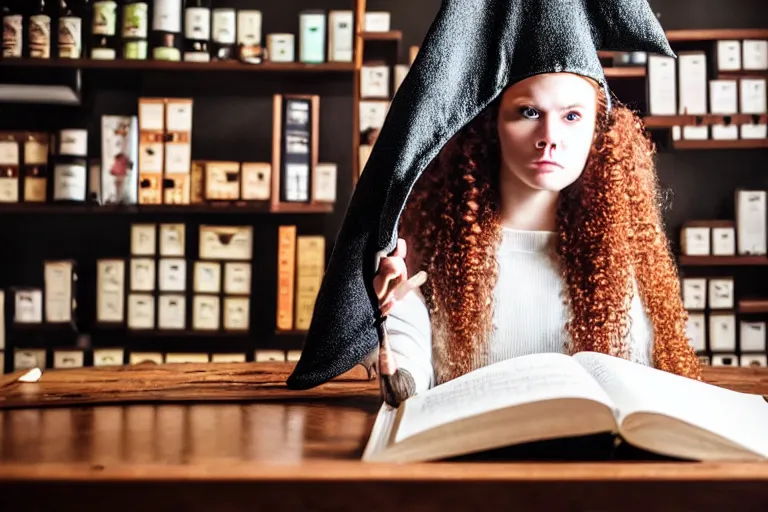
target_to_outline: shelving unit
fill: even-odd
[[[392,71],[400,58],[403,34],[401,30],[391,30],[379,32],[370,32],[362,29],[366,28],[361,26],[361,30],[357,33],[356,48],[360,49],[356,55],[359,57],[358,68],[355,73],[354,107],[353,160],[352,185],[353,189],[356,185],[361,171],[360,146],[360,139],[361,135],[360,128],[360,104],[362,100],[361,79],[362,68],[366,63],[366,47],[372,44],[387,45],[387,56],[395,55],[394,61],[388,59],[378,63],[388,65]],[[366,10],[366,0],[359,0],[362,5],[361,10],[363,16]],[[395,91],[391,89],[389,99],[382,99],[379,101],[390,101]],[[393,71],[390,75],[390,87],[393,83]]]
[[[88,204],[80,205],[74,204],[68,205],[54,204],[0,204],[0,214],[17,214],[36,215],[59,214],[98,215],[187,214],[231,215],[242,214],[309,214],[332,213],[334,209],[334,205],[330,203],[284,203],[273,206],[267,202],[256,202],[252,203],[237,203],[225,204],[217,203],[194,205],[92,205]]]
[[[402,31],[398,30],[391,30],[384,32],[361,32],[360,37],[365,41],[391,41],[399,43],[402,39]]]
[[[665,32],[668,40],[672,42],[714,41],[718,40],[739,39],[764,39],[768,38],[768,29],[685,29],[683,30],[669,30]]]
[[[4,355],[6,369],[13,368],[13,352],[18,340],[24,341],[19,347],[48,350],[47,365],[52,363],[52,349],[86,348],[85,365],[91,364],[90,350],[120,347],[126,351],[194,353],[244,353],[252,361],[254,350],[300,351],[306,331],[274,329],[272,309],[278,289],[264,285],[274,280],[277,267],[276,238],[270,225],[297,225],[299,234],[322,234],[327,242],[326,255],[332,248],[330,235],[336,228],[327,224],[338,204],[344,204],[349,187],[348,173],[355,174],[357,157],[357,133],[349,145],[346,138],[322,125],[346,117],[357,131],[359,110],[339,112],[339,103],[323,104],[326,96],[336,99],[335,86],[351,85],[357,99],[364,41],[390,41],[403,39],[400,31],[362,34],[366,0],[348,0],[354,19],[353,57],[351,62],[302,63],[298,61],[298,33],[296,39],[296,61],[248,64],[237,61],[179,62],[146,60],[38,59],[0,59],[0,75],[30,76],[56,70],[79,70],[91,93],[100,87],[120,89],[125,95],[191,97],[196,94],[226,97],[229,86],[253,104],[272,94],[303,95],[319,98],[320,115],[312,120],[321,138],[334,137],[334,148],[314,140],[313,150],[321,156],[319,162],[336,162],[333,156],[325,161],[319,151],[339,154],[339,146],[344,145],[344,163],[338,167],[337,188],[340,194],[334,202],[284,202],[279,200],[279,169],[272,168],[271,199],[262,201],[216,201],[193,204],[73,204],[20,202],[0,204],[0,214],[6,214],[6,227],[20,222],[25,226],[51,225],[51,248],[38,251],[56,260],[68,252],[61,240],[71,238],[71,245],[93,246],[100,237],[113,239],[105,243],[106,249],[95,248],[93,252],[102,258],[121,253],[126,261],[126,294],[129,290],[127,239],[121,234],[114,236],[106,231],[122,233],[133,223],[184,223],[187,227],[187,266],[191,268],[198,252],[189,248],[198,243],[197,224],[253,226],[254,257],[251,267],[250,327],[248,331],[192,330],[189,312],[186,320],[189,328],[181,330],[131,330],[124,325],[116,328],[95,324],[84,333],[82,324],[63,329],[44,323],[35,326],[14,324],[6,313],[8,335]],[[95,300],[95,274],[92,261],[78,261],[78,294],[85,294],[85,301],[78,301],[80,316],[91,316]],[[62,107],[60,116],[93,116],[94,98],[86,98],[82,105]],[[243,118],[244,140],[268,136],[248,131],[248,124],[264,123],[264,118]],[[38,264],[32,248],[16,255],[33,268]],[[218,115],[210,101],[199,103],[210,121]],[[197,77],[218,82],[215,90],[204,89],[197,84]],[[211,149],[203,149],[204,156],[193,155],[194,160],[223,160],[228,158],[209,156]],[[274,135],[268,149],[273,157],[280,152],[279,140]],[[192,301],[192,270],[187,271],[187,303]],[[262,158],[251,160],[275,163],[265,152],[267,144],[260,143]],[[8,288],[5,297],[7,311],[13,308],[13,296]],[[128,108],[136,109],[132,98],[130,106],[120,105],[115,108],[126,116]],[[72,335],[66,342],[50,338],[55,333]],[[62,229],[83,229],[71,237],[65,236]],[[253,76],[257,86],[250,90],[247,76]],[[267,17],[278,8],[270,6],[263,11]],[[206,139],[216,131],[207,125]],[[170,93],[146,93],[147,88]],[[345,153],[351,150],[351,166]],[[37,273],[43,275],[41,259]],[[120,76],[131,77],[121,84]],[[29,284],[40,288],[42,281]],[[32,227],[24,236],[33,236]],[[287,219],[271,220],[276,215]],[[83,342],[81,334],[91,339]]]
[[[243,72],[307,72],[311,73],[324,72],[341,72],[350,73],[355,71],[355,63],[337,62],[314,63],[291,62],[287,63],[277,62],[264,62],[260,64],[248,64],[236,61],[191,62],[179,61],[127,60],[100,60],[82,59],[60,60],[5,59],[0,61],[0,68],[54,68],[100,70],[171,71],[195,71],[218,72],[230,71]]]
[[[732,266],[736,267],[741,266],[768,266],[768,257],[764,256],[695,256],[681,255],[679,258],[679,264],[682,266]]]
[[[768,114],[737,114],[729,116],[725,115],[707,114],[705,115],[683,115],[665,116],[649,115],[643,117],[643,121],[646,127],[651,128],[670,128],[674,126],[687,125],[698,126],[722,124],[762,124],[768,122]]]
[[[736,149],[763,149],[768,148],[768,139],[741,139],[737,140],[677,140],[672,142],[672,147],[677,150],[713,150]]]
[[[768,313],[768,299],[743,299],[738,301],[738,313],[743,314],[764,314]]]

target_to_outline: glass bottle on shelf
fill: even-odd
[[[185,10],[184,37],[184,60],[195,62],[210,62],[211,17],[210,0],[192,0]]]
[[[47,11],[46,7],[45,0],[36,0],[34,8],[29,18],[28,30],[29,34],[28,38],[29,42],[29,57],[36,59],[50,59],[51,55],[51,18]]]
[[[90,58],[100,60],[114,60],[117,56],[117,37],[116,33],[117,11],[117,2],[113,0],[96,0],[92,6],[91,40],[90,43],[91,49]]]
[[[79,204],[87,201],[88,169],[88,130],[79,128],[63,129],[58,132],[57,143],[57,149],[54,163],[52,200],[58,203],[74,203]]]
[[[2,20],[3,24],[2,39],[2,56],[4,59],[15,58],[21,58],[23,55],[23,42],[24,38],[23,21],[23,16],[21,8],[21,0],[7,0],[2,7]]]
[[[74,0],[60,0],[59,11],[57,44],[58,50],[58,57],[61,59],[80,59],[83,55],[83,20],[82,11],[73,8]]]
[[[236,34],[237,32],[236,25],[236,10],[225,5],[226,1],[218,0],[214,2],[215,6],[212,13],[211,40],[212,38],[211,53],[213,60],[237,60]]]
[[[122,30],[123,52],[122,54],[124,59],[143,60],[147,59],[148,37],[148,17],[149,7],[147,2],[139,0],[125,0],[122,11]]]
[[[182,0],[155,0],[154,5],[151,30],[152,56],[153,60],[176,61],[181,60],[182,9]]]

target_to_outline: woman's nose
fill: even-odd
[[[537,135],[535,145],[537,149],[545,149],[549,148],[553,150],[558,146],[558,128],[553,121],[546,119],[541,124],[540,132]]]

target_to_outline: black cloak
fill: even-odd
[[[674,57],[664,32],[646,0],[444,0],[427,33],[414,62],[391,103],[386,119],[352,196],[324,275],[301,357],[286,384],[291,389],[306,389],[318,386],[360,364],[378,348],[379,338],[375,324],[378,302],[372,285],[379,257],[393,251],[398,237],[397,224],[414,183],[447,141],[513,83],[536,74],[567,71],[597,80],[611,98],[597,50],[641,51]]]

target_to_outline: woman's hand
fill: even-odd
[[[407,245],[404,239],[398,237],[396,248],[391,254],[380,261],[378,272],[373,281],[374,290],[378,298],[382,316],[386,316],[387,312],[391,309],[395,302],[395,291],[396,287],[408,279],[408,272],[405,260],[407,252]]]

